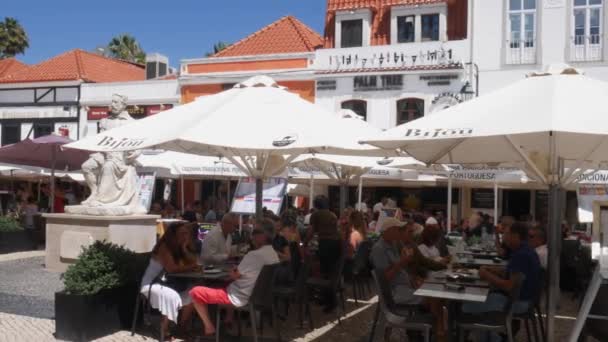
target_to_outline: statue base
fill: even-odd
[[[111,207],[97,206],[75,205],[73,206],[66,206],[64,211],[68,214],[77,215],[104,216],[120,216],[139,215],[146,214],[147,212],[144,207],[140,206],[136,207],[130,206],[117,206]]]
[[[68,266],[76,261],[83,247],[87,247],[98,240],[105,240],[125,247],[137,253],[146,253],[151,251],[156,243],[156,224],[160,216],[156,215],[104,216],[76,215],[72,214],[42,214],[46,219],[46,246],[45,265],[48,270],[64,272]]]

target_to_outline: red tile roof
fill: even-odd
[[[35,65],[30,66],[22,70],[5,75],[0,77],[0,83],[15,83],[38,82],[81,80],[87,82],[112,82],[145,80],[145,71],[143,67],[135,64],[106,57],[78,49],[74,49],[59,55]]]
[[[311,52],[323,45],[323,38],[317,33],[297,19],[292,16],[286,16],[243,39],[231,45],[225,49],[211,57],[225,57],[276,54],[287,53]]]
[[[7,59],[0,59],[0,78],[9,74],[11,74],[25,69],[29,66],[13,58],[9,58]]]
[[[446,2],[449,0],[328,0],[328,5],[327,7],[328,11],[344,10],[366,8],[372,8],[379,9],[384,6],[405,5],[416,5],[436,3],[442,2]]]

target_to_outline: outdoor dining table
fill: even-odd
[[[470,255],[474,257],[472,258],[483,259],[492,259],[500,256],[498,254],[496,251],[486,251],[470,250],[466,250],[462,252],[458,252],[457,254],[464,256],[468,256]]]
[[[485,281],[480,279],[477,273],[463,275],[462,273],[455,271],[446,270],[442,271],[430,272],[425,279],[425,283],[434,284],[453,284],[465,286],[476,287],[489,287],[489,283]],[[450,276],[456,276],[456,280],[450,280]]]
[[[414,292],[414,295],[424,297],[443,299],[451,301],[472,302],[485,302],[488,296],[490,290],[489,287],[484,287],[464,285],[462,291],[447,289],[444,283],[433,283],[424,281],[426,282]]]
[[[499,260],[495,258],[493,259],[472,258],[464,257],[457,257],[453,259],[453,263],[465,266],[470,267],[478,268],[482,266],[506,266],[507,262],[501,259]]]
[[[453,340],[453,328],[452,324],[453,320],[451,318],[456,309],[455,307],[457,302],[486,302],[490,289],[489,287],[484,287],[459,284],[463,286],[462,290],[454,290],[446,288],[445,283],[436,283],[431,280],[427,279],[420,288],[415,291],[413,295],[424,297],[441,299],[447,302],[448,316],[450,317],[448,320],[448,340]]]

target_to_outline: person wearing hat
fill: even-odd
[[[445,337],[445,331],[443,322],[442,305],[440,301],[415,296],[416,273],[421,260],[427,259],[420,254],[413,242],[414,225],[402,222],[394,218],[387,218],[382,223],[379,229],[381,236],[372,248],[370,258],[374,267],[382,273],[391,288],[394,302],[397,304],[418,305],[431,311],[437,322],[438,336]],[[390,336],[390,330],[385,330],[385,336]],[[398,247],[403,243],[402,248]]]
[[[240,307],[247,305],[258,277],[261,271],[264,266],[279,263],[279,259],[271,244],[274,233],[274,228],[271,221],[269,224],[262,223],[252,231],[251,238],[255,249],[247,253],[239,265],[230,272],[231,283],[225,288],[218,289],[199,286],[194,287],[189,293],[195,308],[203,323],[204,329],[204,334],[207,336],[214,335],[216,331],[214,325],[209,316],[208,310],[208,306],[213,304]],[[233,311],[229,309],[225,319],[225,323],[231,323],[233,318]]]

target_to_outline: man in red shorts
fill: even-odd
[[[215,335],[215,328],[209,317],[208,309],[208,305],[227,305],[237,307],[241,307],[247,305],[257,279],[264,265],[279,263],[279,258],[270,243],[274,234],[274,226],[271,220],[263,220],[260,224],[261,227],[254,230],[251,237],[255,250],[249,252],[245,256],[237,268],[233,269],[230,274],[232,281],[229,286],[223,289],[217,289],[200,286],[195,287],[190,291],[190,295],[193,301],[194,306],[203,323],[205,335]],[[230,309],[226,318],[227,323],[231,321],[233,313]]]

